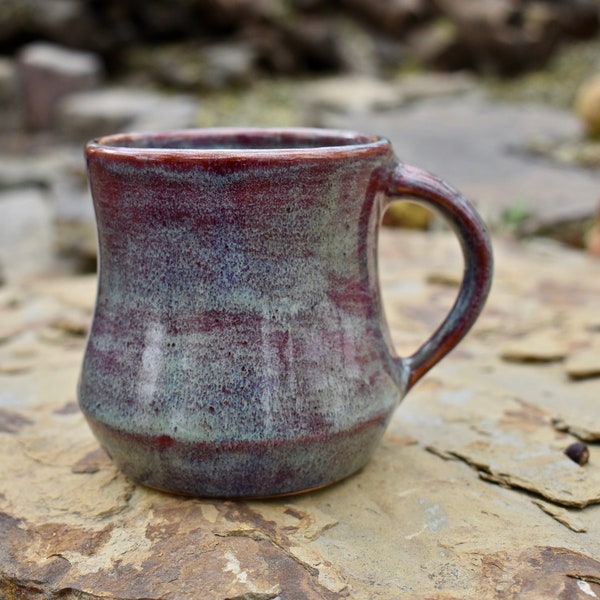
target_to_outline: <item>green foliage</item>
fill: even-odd
[[[530,209],[528,207],[528,201],[524,198],[520,198],[507,208],[502,215],[502,221],[504,225],[516,228],[520,226],[530,217],[531,213]]]

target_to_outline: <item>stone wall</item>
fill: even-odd
[[[542,66],[562,43],[595,35],[598,31],[600,3],[596,0],[396,0],[205,0],[61,0],[3,0],[0,4],[0,53],[11,54],[27,41],[44,40],[98,53],[103,59],[110,73],[129,68],[154,67],[153,74],[168,83],[183,86],[213,86],[243,82],[258,72],[285,74],[320,71],[370,71],[369,75],[377,75],[415,64],[445,70],[469,69],[487,73],[511,74]],[[173,63],[163,56],[165,51],[178,55],[178,68],[173,71],[163,65]]]
[[[370,114],[364,130],[373,130],[372,111],[392,109],[430,95],[450,95],[472,87],[471,77],[454,74],[437,75],[425,82],[404,77],[383,82],[381,78],[418,65],[440,69],[505,74],[541,66],[562,43],[598,34],[599,0],[258,0],[0,0],[0,284],[58,268],[55,256],[63,257],[77,269],[91,269],[96,257],[95,229],[81,149],[85,141],[106,133],[125,130],[174,129],[203,125],[199,116],[207,112],[205,90],[252,83],[256,77],[331,72],[344,74],[302,87],[299,124],[333,126],[345,113]],[[589,133],[596,133],[599,94],[596,87],[577,103]],[[400,116],[386,116],[384,131]]]

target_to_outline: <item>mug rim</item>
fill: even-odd
[[[276,158],[338,157],[356,153],[379,154],[390,150],[391,142],[383,136],[366,134],[351,130],[311,127],[210,127],[167,130],[122,132],[101,136],[88,142],[85,147],[88,157],[98,153],[114,157],[150,159],[196,159],[238,157],[253,158],[278,157]],[[194,140],[202,141],[217,140],[218,138],[231,140],[249,138],[255,140],[254,145],[248,141],[239,141],[233,148],[223,145],[184,147],[168,142],[176,140],[181,144]],[[296,140],[297,145],[283,143],[286,138]],[[138,142],[145,141],[154,141],[157,145],[149,146]],[[301,145],[302,139],[306,140],[306,145]],[[265,145],[271,139],[271,145]]]

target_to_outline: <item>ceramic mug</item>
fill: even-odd
[[[154,488],[204,497],[270,497],[318,488],[342,479],[362,468],[377,445],[396,406],[408,390],[466,334],[483,307],[492,277],[492,249],[483,223],[464,197],[434,176],[397,160],[387,139],[352,132],[317,129],[222,129],[108,135],[88,144],[86,154],[99,238],[99,277],[97,301],[78,388],[79,404],[97,438],[118,466],[132,478]],[[437,331],[412,356],[401,358],[394,352],[382,309],[377,270],[377,237],[383,210],[397,198],[413,199],[438,211],[455,230],[465,255],[464,276],[455,305]]]

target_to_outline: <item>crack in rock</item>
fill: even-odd
[[[325,561],[316,552],[296,544],[278,528],[275,521],[268,520],[256,510],[247,506],[242,509],[238,508],[240,514],[235,516],[242,518],[246,523],[257,523],[253,526],[241,527],[222,531],[215,535],[222,537],[248,537],[252,539],[267,541],[304,570],[322,590],[335,593],[339,598],[348,594],[348,586],[341,576]]]

